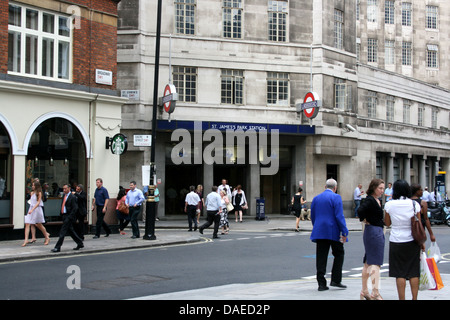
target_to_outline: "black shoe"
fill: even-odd
[[[98,239],[100,237],[98,236],[97,235],[92,238],[94,239]]]
[[[192,232],[194,230],[190,229],[189,228],[188,232]]]
[[[332,281],[330,284],[330,286],[337,287],[342,289],[346,289],[347,287],[348,286],[341,284],[343,283],[337,283]]]
[[[217,236],[213,236],[213,239],[219,239],[221,238]]]
[[[199,229],[199,233],[202,234],[203,234],[203,229],[201,226]]]
[[[78,246],[72,249],[74,250],[78,250],[85,247],[84,246],[83,244],[79,244],[80,245],[76,245]]]
[[[108,233],[104,236],[106,237],[109,237],[110,233]]]
[[[60,249],[59,248],[55,248],[50,251],[52,252],[56,252],[54,253],[59,252],[60,252]]]
[[[318,291],[324,291],[329,290],[329,287],[325,285],[324,286],[320,286],[318,287]]]

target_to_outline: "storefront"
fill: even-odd
[[[23,236],[24,215],[27,211],[27,199],[31,190],[31,180],[38,178],[49,198],[44,204],[44,213],[50,230],[58,231],[61,221],[60,214],[61,196],[63,184],[84,184],[90,204],[94,192],[96,178],[103,178],[105,187],[110,190],[110,197],[115,198],[119,183],[119,168],[120,158],[105,147],[105,140],[112,137],[119,132],[121,121],[121,106],[124,100],[113,96],[94,94],[85,92],[44,87],[0,81],[0,101],[2,101],[0,116],[0,240]],[[116,223],[115,210],[108,210],[106,219],[111,223]],[[89,226],[96,222],[95,214],[89,214],[86,223]]]
[[[158,125],[156,152],[156,175],[161,196],[158,212],[159,217],[164,215],[183,214],[185,195],[191,185],[203,185],[205,197],[210,191],[212,186],[221,184],[223,178],[231,188],[241,185],[247,197],[249,208],[246,215],[256,216],[256,198],[265,198],[267,211],[276,214],[288,214],[287,207],[299,184],[306,180],[306,152],[307,138],[315,135],[315,127],[307,125],[287,125],[260,123],[241,123],[177,121],[158,120]],[[237,138],[238,131],[242,133],[244,137]]]

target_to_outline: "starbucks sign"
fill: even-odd
[[[118,134],[116,134],[111,140],[110,148],[112,153],[118,155],[120,155],[126,152],[128,145],[127,139],[126,136],[120,133]]]

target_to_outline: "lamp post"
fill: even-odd
[[[160,48],[161,28],[161,14],[162,0],[158,0],[157,15],[157,31],[156,35],[155,58],[154,87],[153,101],[152,120],[151,154],[150,167],[150,179],[148,189],[148,193],[146,201],[146,212],[145,233],[143,237],[144,240],[156,240],[155,231],[156,204],[154,198],[154,194],[156,186],[155,175],[156,172],[155,167],[155,147],[157,119],[158,93],[159,69]]]

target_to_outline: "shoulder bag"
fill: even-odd
[[[421,222],[420,215],[420,211],[416,214],[414,201],[412,201],[413,205],[414,216],[412,217],[411,218],[411,227],[412,235],[414,239],[414,240],[420,247],[427,239],[427,237],[423,226]]]
[[[120,202],[118,208],[119,211],[124,214],[129,214],[129,209],[126,205],[125,202]]]

